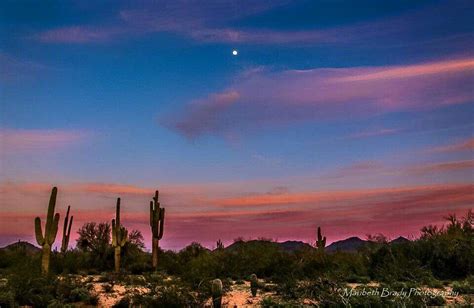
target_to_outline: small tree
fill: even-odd
[[[82,251],[89,253],[92,259],[92,263],[96,266],[100,268],[105,268],[107,263],[107,258],[110,251],[111,231],[110,224],[106,223],[102,223],[88,222],[83,225],[78,231],[79,236],[76,242],[77,248]]]

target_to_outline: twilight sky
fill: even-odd
[[[470,1],[292,1],[280,0],[240,1],[165,1],[1,1],[0,11],[0,246],[21,239],[34,241],[34,216],[45,217],[50,190],[55,184],[60,190],[56,209],[63,217],[69,203],[74,217],[73,233],[86,221],[109,221],[114,217],[115,198],[122,197],[123,225],[141,230],[149,241],[148,203],[157,187],[167,214],[162,247],[177,250],[195,240],[211,248],[219,238],[226,244],[238,237],[314,241],[316,226],[321,226],[329,241],[379,232],[393,238],[397,236],[416,236],[424,224],[440,224],[447,213],[463,214],[474,205],[474,3]]]

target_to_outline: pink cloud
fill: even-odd
[[[401,66],[334,68],[321,68],[306,70],[269,71],[257,70],[241,76],[230,86],[221,92],[210,95],[206,98],[190,102],[186,110],[167,119],[164,124],[189,137],[195,137],[208,133],[216,133],[221,134],[253,128],[307,121],[322,120],[326,121],[339,118],[368,116],[397,111],[419,111],[432,109],[451,104],[465,103],[472,99],[470,86],[474,79],[472,72],[474,67],[474,58],[451,60],[441,60],[434,62]],[[232,104],[222,104],[216,97],[225,96],[234,92]],[[393,132],[386,130],[378,133],[387,134]],[[204,121],[195,120],[204,117]]]
[[[53,130],[42,130],[38,129],[34,130],[18,129],[0,129],[0,142],[2,149],[5,153],[12,153],[36,151],[46,151],[55,150],[85,141],[89,134],[83,131]]]
[[[469,170],[474,168],[474,160],[464,160],[462,161],[455,161],[427,164],[419,166],[415,166],[407,168],[408,173],[423,174],[437,172],[446,172],[460,170]]]
[[[456,152],[471,151],[471,153],[474,149],[474,138],[470,138],[466,140],[465,140],[452,144],[437,147],[430,149],[430,152]]]

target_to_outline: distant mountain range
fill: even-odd
[[[273,242],[262,240],[251,240],[249,241],[238,241],[233,243],[224,249],[229,250],[235,250],[244,245],[248,247],[252,245],[261,244],[278,247],[283,250],[288,252],[292,252],[305,249],[313,249],[313,246],[307,243],[300,241]],[[334,252],[338,251],[345,252],[355,252],[359,249],[371,242],[367,240],[363,240],[358,237],[351,237],[346,239],[334,242],[327,246],[325,249],[328,252]],[[400,236],[389,243],[392,244],[398,244],[405,243],[411,241],[406,238]]]
[[[16,242],[0,248],[0,251],[25,251],[29,253],[33,253],[40,252],[41,250],[42,249],[30,243],[25,241],[19,241],[17,242]]]
[[[293,252],[306,249],[313,249],[313,246],[307,243],[300,241],[273,242],[265,240],[250,240],[248,241],[237,241],[226,247],[225,250],[236,250],[240,247],[246,246],[247,247],[255,245],[268,245],[268,247],[277,247],[287,252]],[[351,237],[346,239],[334,242],[329,245],[324,249],[328,252],[334,252],[338,251],[345,252],[355,252],[370,242],[366,240],[363,240],[358,237]],[[32,253],[40,252],[42,249],[26,241],[19,241],[0,248],[0,251],[8,251],[23,250]],[[392,244],[402,244],[411,241],[406,238],[401,236],[389,242]]]

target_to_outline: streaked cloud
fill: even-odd
[[[106,42],[130,32],[127,29],[118,27],[103,27],[81,26],[71,26],[55,29],[47,30],[36,35],[36,39],[42,42],[49,43],[78,43],[101,42]]]
[[[318,68],[306,70],[269,71],[260,69],[253,72],[245,72],[245,77],[239,76],[235,82],[223,91],[209,95],[208,97],[190,102],[185,110],[166,119],[163,124],[174,129],[188,137],[196,137],[206,134],[220,134],[239,131],[251,128],[318,120],[327,121],[344,118],[364,117],[398,111],[424,111],[444,106],[469,102],[472,98],[471,85],[474,81],[474,59],[470,58],[454,59],[400,66],[329,68]],[[224,97],[228,98],[232,92],[232,103],[223,103],[219,98]],[[389,130],[383,130],[374,133],[385,134],[395,132]]]
[[[456,143],[441,146],[435,147],[429,150],[431,152],[456,152],[471,151],[471,153],[474,149],[474,138],[468,138],[470,139],[460,141]]]
[[[463,160],[461,161],[455,161],[435,163],[418,166],[414,166],[407,169],[408,173],[420,174],[424,174],[436,172],[447,172],[461,170],[468,170],[474,168],[474,160]]]
[[[381,136],[389,135],[394,134],[400,132],[400,129],[385,128],[380,128],[382,129],[379,129],[364,131],[352,134],[348,137],[355,138],[363,138]]]
[[[4,129],[0,129],[0,145],[3,153],[13,153],[37,151],[52,151],[67,147],[68,146],[80,143],[90,137],[90,133],[84,131],[62,130],[34,129]]]
[[[350,42],[370,42],[376,39],[387,39],[393,44],[400,44],[400,37],[406,37],[406,44],[419,44],[422,39],[412,40],[418,33],[422,34],[434,27],[440,27],[449,26],[453,18],[446,12],[452,12],[455,5],[442,3],[418,10],[409,10],[400,15],[368,20],[356,20],[349,24],[333,25],[329,27],[316,26],[297,29],[285,29],[263,26],[259,27],[242,25],[236,26],[235,24],[245,19],[269,12],[273,9],[285,7],[291,1],[262,1],[250,2],[206,1],[198,4],[186,1],[158,1],[142,3],[134,7],[119,8],[113,21],[101,24],[72,25],[46,30],[36,35],[37,40],[50,43],[97,43],[156,33],[171,33],[200,42],[212,43],[247,44],[281,44],[296,45],[319,44],[346,44]],[[426,44],[443,43],[443,37],[426,39]],[[465,2],[459,1],[459,6],[465,6]],[[462,19],[466,17],[458,14],[458,18]],[[460,33],[465,35],[470,33]]]

